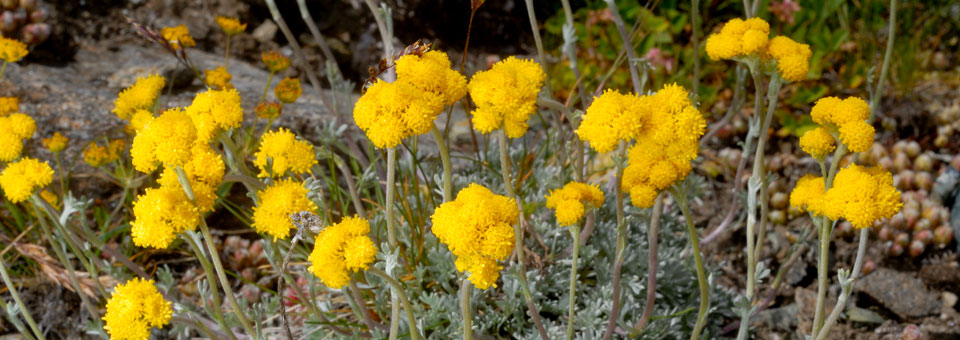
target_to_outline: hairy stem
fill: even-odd
[[[635,61],[636,57],[631,37],[628,33],[620,12],[614,0],[605,0],[606,3],[612,15],[622,42],[622,47],[626,52],[628,64],[632,82],[637,95],[642,95],[641,91],[642,85]]]
[[[693,65],[694,71],[692,85],[694,96],[699,96],[700,67],[699,50],[699,42],[698,38],[700,25],[699,0],[691,0],[691,21],[692,31],[691,42],[693,49]]]
[[[0,260],[0,274],[2,277],[3,281],[14,300],[21,315],[25,320],[28,325],[38,340],[45,340],[43,333],[27,309],[10,277],[4,260]],[[7,65],[4,62],[4,67]],[[5,312],[8,309],[4,308]],[[79,292],[77,293],[81,294],[83,293]],[[0,74],[2,74],[1,70]]]
[[[451,201],[453,197],[453,193],[451,173],[452,169],[450,158],[449,150],[442,135],[434,123],[431,130],[438,145],[443,167],[443,202],[445,203]]]
[[[686,194],[683,190],[674,186],[673,191],[674,197],[677,201],[686,222],[691,245],[692,246],[700,292],[700,303],[698,313],[697,320],[690,338],[692,340],[696,340],[700,338],[700,334],[706,322],[707,312],[709,305],[709,289],[706,275],[700,251],[696,228],[695,227]]]
[[[825,339],[829,332],[829,330],[836,322],[840,314],[845,308],[846,302],[852,291],[852,286],[862,271],[862,265],[866,249],[867,242],[869,237],[869,228],[863,228],[861,230],[857,253],[854,264],[853,270],[850,274],[850,278],[845,280],[841,277],[841,285],[842,291],[834,308],[831,313],[822,326],[818,334],[815,335],[815,339],[820,340]]]
[[[888,38],[881,70],[874,93],[872,94],[869,106],[871,111],[868,122],[872,123],[874,120],[879,110],[878,104],[883,92],[884,87],[892,56],[895,39],[896,15],[898,4],[897,0],[890,0],[890,12],[888,22]]]
[[[511,166],[507,146],[508,139],[504,130],[500,129],[497,134],[500,154],[501,172],[505,188],[508,194],[517,203],[519,214],[519,222],[515,227],[515,250],[518,261],[521,290],[525,298],[529,313],[535,324],[543,340],[549,340],[545,328],[543,327],[541,319],[533,300],[526,275],[526,269],[525,256],[523,251],[524,247],[524,231],[525,217],[522,204],[515,190],[511,175]]]
[[[635,326],[633,332],[637,334],[641,334],[652,317],[656,296],[657,277],[656,273],[658,269],[658,238],[660,219],[663,209],[662,207],[663,203],[659,196],[654,204],[648,231],[648,253],[648,278],[646,300],[642,316]]]
[[[616,327],[616,322],[619,316],[620,307],[620,285],[621,271],[626,248],[626,236],[627,230],[624,220],[624,213],[622,183],[623,174],[626,160],[626,146],[624,142],[620,142],[615,161],[617,167],[615,180],[617,227],[617,236],[616,251],[612,282],[613,288],[611,313],[602,339],[607,340],[611,338]],[[659,195],[656,200],[660,201]]]
[[[226,322],[221,310],[222,308],[222,304],[217,287],[217,281],[214,270],[204,254],[199,244],[189,235],[183,234],[182,238],[190,245],[194,252],[195,256],[200,263],[205,272],[208,282],[211,286],[210,292],[212,301],[214,305],[212,309],[214,318],[227,335],[229,339],[236,340],[236,337],[233,333],[230,327]]]
[[[394,208],[393,208],[395,192],[396,148],[387,148],[387,176],[386,199],[385,207],[386,211],[388,242],[391,253],[396,253],[398,247],[398,243],[394,223]],[[391,290],[391,314],[389,338],[392,340],[396,339],[399,328],[399,299],[398,294],[395,290]]]
[[[412,306],[405,292],[403,284],[398,281],[388,274],[375,267],[370,267],[367,271],[382,278],[390,284],[393,292],[395,292],[403,306],[406,313],[408,325],[410,329],[411,340],[416,340],[420,339],[420,333],[417,326]]]
[[[569,227],[569,229],[573,242],[573,248],[570,279],[569,292],[568,324],[567,329],[567,340],[574,340],[574,334],[575,318],[576,296],[577,270],[580,247],[579,227],[575,224]]]
[[[463,340],[472,340],[472,308],[470,302],[470,300],[472,285],[465,277],[461,282],[459,296],[460,294],[460,304],[463,322],[462,328],[463,332]]]

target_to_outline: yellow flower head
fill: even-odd
[[[128,133],[134,135],[140,131],[147,123],[151,121],[154,117],[153,113],[145,109],[137,109],[131,116],[128,124],[125,129]]]
[[[802,150],[814,157],[815,159],[822,160],[830,153],[836,149],[836,143],[834,137],[832,136],[827,128],[821,126],[809,131],[805,132],[803,136],[799,139],[799,144]]]
[[[802,211],[807,211],[819,215],[823,215],[824,206],[825,184],[823,177],[808,174],[799,179],[789,198],[790,205]]]
[[[641,97],[639,105],[641,109],[639,128],[635,133],[636,142],[629,152],[629,165],[625,170],[621,188],[626,192],[631,192],[632,203],[636,206],[644,208],[651,207],[658,192],[665,189],[675,182],[684,179],[692,168],[690,162],[697,157],[699,150],[699,138],[705,133],[706,123],[698,109],[690,102],[686,90],[675,84],[669,84],[655,94]]]
[[[282,104],[278,102],[265,101],[259,104],[255,107],[255,112],[258,117],[264,119],[274,119],[278,117],[282,112]]]
[[[216,22],[224,32],[228,35],[233,35],[241,33],[245,31],[247,24],[245,23],[241,23],[238,19],[230,17],[221,16],[217,16],[215,19]]]
[[[224,90],[209,90],[197,94],[191,105],[186,108],[185,112],[192,120],[197,132],[197,140],[201,143],[207,143],[214,139],[219,132],[233,128],[240,127],[243,119],[243,110],[241,106],[241,98],[236,89],[231,88]]]
[[[28,51],[25,44],[19,41],[0,36],[0,60],[9,63],[17,62],[27,55]]]
[[[182,166],[193,191],[195,195],[195,203],[200,213],[212,211],[217,198],[216,188],[221,183],[225,170],[225,165],[220,155],[207,144],[196,144],[191,151],[191,159]],[[175,189],[182,188],[181,184],[174,168],[165,167],[158,181],[161,186]]]
[[[161,163],[171,167],[181,166],[191,159],[191,151],[197,139],[197,130],[189,116],[180,109],[175,108],[166,111],[161,115],[147,123],[144,127],[134,138],[130,152],[134,167],[139,171],[146,173],[153,172]]]
[[[187,47],[193,47],[197,45],[191,36],[187,27],[183,24],[172,27],[166,27],[162,28],[161,33],[162,35],[174,49],[179,49]]]
[[[290,59],[275,51],[269,51],[261,54],[261,60],[271,72],[280,72],[286,70],[291,64]]]
[[[519,59],[512,56],[506,59],[496,63],[490,70],[478,72],[472,77],[468,85],[469,92],[477,106],[472,113],[472,120],[475,128],[485,134],[501,128],[505,129],[507,136],[511,138],[519,138],[526,132],[528,127],[527,120],[536,110],[537,95],[542,87],[546,76],[539,64],[531,60]]]
[[[315,211],[318,207],[307,197],[308,191],[302,183],[287,179],[277,181],[272,185],[263,190],[258,191],[259,206],[254,207],[253,226],[257,231],[271,236],[275,239],[288,237],[290,229],[295,228],[288,215],[302,211]]]
[[[370,231],[369,221],[355,216],[345,218],[339,223],[327,227],[316,237],[315,246],[308,259],[312,263],[308,270],[322,280],[324,285],[334,289],[339,289],[349,283],[349,274],[353,272],[364,271],[374,262],[377,249],[375,245],[368,235]]]
[[[23,142],[21,138],[11,130],[10,126],[0,124],[0,147],[0,158],[0,162],[8,162],[20,157],[23,146]],[[5,123],[4,117],[0,117],[0,123]]]
[[[894,187],[892,176],[889,172],[879,167],[868,168],[852,164],[848,167],[840,170],[835,177],[832,188],[827,191],[824,197],[824,215],[833,220],[843,218],[850,222],[855,228],[863,228],[868,227],[878,220],[891,217],[901,210],[902,204],[900,192]]]
[[[849,97],[842,100],[835,97],[825,97],[818,100],[811,110],[811,118],[817,123],[838,129],[840,139],[852,152],[862,152],[868,150],[872,144],[875,136],[875,128],[866,122],[870,114],[869,105],[863,100],[857,97]]]
[[[429,132],[433,125],[433,121],[442,109],[443,105],[440,97],[432,95],[417,88],[403,79],[390,83],[380,80],[370,86],[357,102],[353,110],[355,123],[365,132],[368,139],[377,147],[382,149],[396,147],[404,138]]]
[[[163,89],[165,85],[165,78],[157,74],[153,74],[145,77],[138,77],[135,84],[121,91],[114,103],[115,107],[112,112],[122,119],[129,119],[131,115],[139,109],[151,109],[154,105],[160,93]]]
[[[422,55],[408,54],[401,57],[396,61],[396,70],[398,79],[404,79],[419,89],[441,97],[444,105],[451,105],[462,98],[467,92],[466,78],[458,72],[450,68],[450,62],[446,53],[433,50],[423,53]]]
[[[787,37],[781,36],[772,38],[767,45],[765,57],[771,57],[776,60],[776,65],[778,72],[782,78],[788,81],[799,81],[805,79],[809,70],[809,64],[812,53],[809,45],[798,43]]]
[[[45,162],[32,158],[25,158],[10,164],[0,173],[0,188],[2,188],[7,199],[14,203],[18,203],[27,199],[31,196],[34,191],[51,183],[53,179],[54,173],[53,169]]]
[[[265,133],[262,137],[260,147],[256,154],[255,164],[261,171],[257,177],[281,177],[288,172],[295,173],[308,173],[313,165],[317,164],[313,146],[310,142],[303,140],[297,140],[295,135],[287,129],[282,128],[278,130]]]
[[[201,180],[193,173],[184,169],[187,174],[189,183],[194,194],[194,205],[200,214],[212,211],[218,197],[216,191],[218,182],[214,183],[209,183]],[[183,187],[174,168],[164,167],[158,180],[160,187],[175,190],[179,190],[183,191]],[[220,164],[221,173],[222,175],[222,161]],[[211,170],[214,172],[217,170]]]
[[[172,187],[162,186],[158,188],[149,188],[134,202],[133,211],[136,218],[131,226],[131,234],[134,244],[140,247],[148,247],[160,249],[166,249],[178,234],[195,228],[201,217],[198,208],[193,204],[180,186]]]
[[[19,103],[18,98],[14,97],[0,97],[0,117],[6,116],[12,113],[19,112]]]
[[[100,167],[105,165],[111,162],[111,156],[107,146],[101,146],[94,142],[89,144],[83,152],[83,157],[85,162],[92,167]]]
[[[495,194],[481,185],[471,183],[468,187],[460,191],[454,201],[444,203],[437,207],[431,217],[433,225],[432,231],[441,242],[457,257],[456,262],[457,269],[462,272],[470,272],[469,280],[479,289],[495,288],[501,267],[498,262],[507,259],[514,246],[514,230],[512,225],[518,222],[519,212],[516,203],[513,199]]]
[[[104,328],[110,336],[111,340],[144,340],[150,338],[150,329],[154,327],[161,328],[170,322],[172,315],[171,303],[165,299],[155,286],[153,280],[144,280],[140,278],[136,278],[116,286],[113,293],[107,302],[105,315],[102,317],[105,322]]]
[[[33,118],[23,113],[14,113],[4,117],[0,117],[0,126],[4,126],[8,129],[7,131],[17,138],[21,140],[29,139],[36,132],[36,124]]]
[[[596,98],[588,108],[576,132],[581,139],[590,143],[591,148],[600,153],[612,151],[621,142],[630,142],[639,131],[643,112],[640,106],[641,99],[633,94],[622,94],[615,90],[606,90],[601,96]]]
[[[762,19],[756,18],[752,18],[745,20],[739,18],[735,18],[724,24],[719,33],[712,34],[707,38],[705,48],[707,53],[712,60],[731,59],[738,57],[760,56],[763,52],[768,42],[769,32],[769,24]]]
[[[214,69],[204,71],[204,81],[207,86],[215,90],[222,90],[232,88],[232,85],[230,83],[232,76],[224,66],[220,66]]]
[[[45,189],[40,192],[40,197],[45,201],[51,205],[54,206],[58,206],[59,202],[59,197],[55,194]]]
[[[604,201],[604,197],[598,186],[575,182],[570,182],[560,189],[553,190],[546,197],[546,207],[550,209],[555,209],[558,224],[562,226],[567,226],[575,224],[583,217],[586,208],[595,208],[600,207]],[[587,203],[586,207],[583,203]]]
[[[278,83],[274,89],[274,93],[277,99],[283,103],[288,104],[295,102],[299,98],[302,93],[301,84],[299,78],[285,78]]]
[[[58,153],[64,150],[67,146],[70,140],[59,132],[55,132],[51,137],[45,138],[41,141],[44,146],[53,153]]]

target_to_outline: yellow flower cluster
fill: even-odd
[[[429,132],[433,125],[433,121],[443,107],[442,98],[432,95],[419,89],[407,81],[399,80],[392,83],[378,80],[364,94],[357,102],[353,110],[355,123],[365,132],[368,139],[377,147],[382,149],[396,147],[404,138]]]
[[[596,208],[601,206],[605,200],[602,192],[597,186],[578,182],[570,182],[560,189],[553,190],[546,197],[546,207],[550,209],[555,209],[555,214],[559,225],[563,226],[567,226],[575,224],[583,217],[584,213],[587,208]],[[586,201],[587,206],[583,205]]]
[[[253,226],[258,232],[265,233],[276,239],[288,237],[290,229],[295,228],[290,219],[289,215],[303,211],[313,212],[317,209],[316,205],[307,197],[308,191],[302,183],[288,179],[277,181],[272,185],[263,190],[258,191],[259,206],[254,207]]]
[[[195,203],[200,213],[211,212],[217,199],[216,188],[221,183],[225,170],[225,165],[221,156],[217,153],[207,144],[196,144],[191,151],[191,159],[186,163],[182,167],[187,177],[195,197]],[[177,189],[182,188],[174,168],[165,167],[158,181],[161,186]]]
[[[47,163],[33,158],[25,158],[10,164],[0,174],[0,187],[9,201],[13,203],[18,203],[27,199],[31,196],[34,191],[51,183],[54,176],[54,171]]]
[[[812,53],[809,45],[798,43],[787,37],[783,36],[779,36],[771,39],[768,43],[764,57],[766,59],[771,57],[776,60],[776,67],[781,77],[788,81],[799,81],[805,79],[809,70],[809,63]]]
[[[310,172],[311,167],[317,163],[313,146],[310,142],[303,140],[298,140],[294,134],[285,128],[281,128],[276,131],[269,131],[262,136],[260,148],[256,153],[256,159],[253,163],[261,170],[257,177],[281,177],[288,172],[295,173],[305,173]]]
[[[290,59],[275,51],[269,51],[261,54],[261,60],[271,72],[280,72],[286,70],[291,64]]]
[[[799,144],[802,150],[806,152],[818,160],[824,160],[826,156],[836,149],[836,145],[834,137],[832,136],[827,128],[821,126],[804,133],[799,140]]]
[[[288,104],[295,102],[299,98],[302,93],[301,84],[299,78],[285,78],[278,83],[274,89],[274,93],[277,99],[283,103]]]
[[[41,140],[42,144],[49,150],[53,153],[58,153],[64,150],[68,146],[69,140],[68,138],[64,136],[59,132],[55,132],[51,137],[45,138]]]
[[[794,189],[789,196],[790,205],[801,211],[808,211],[812,213],[819,214],[823,212],[823,206],[824,202],[823,198],[825,194],[825,183],[823,177],[808,174],[799,179]]]
[[[507,259],[515,244],[513,224],[518,223],[519,213],[516,203],[513,199],[495,194],[488,189],[472,182],[468,187],[460,191],[454,201],[444,203],[437,207],[431,217],[433,224],[432,232],[456,257],[456,266],[459,272],[470,272],[468,279],[476,288],[485,289],[495,287],[502,266],[497,262]]]
[[[849,97],[842,100],[836,97],[825,97],[818,100],[811,110],[811,117],[813,121],[839,133],[839,139],[851,152],[863,152],[868,150],[873,143],[875,132],[873,126],[866,122],[870,114],[869,105],[863,100],[857,97]]]
[[[282,104],[277,102],[266,101],[259,104],[255,107],[255,112],[257,117],[265,119],[274,119],[278,117],[282,112]]]
[[[239,19],[229,17],[221,16],[217,16],[215,19],[216,22],[224,32],[228,35],[233,35],[241,33],[245,31],[247,24],[245,23],[240,23]]]
[[[172,27],[166,27],[162,28],[161,33],[162,35],[174,49],[179,49],[187,47],[193,47],[197,45],[191,36],[187,27],[183,24]]]
[[[644,208],[652,206],[659,191],[666,189],[673,183],[686,177],[692,168],[690,162],[697,157],[699,149],[699,138],[704,134],[706,127],[705,119],[689,99],[687,91],[679,85],[670,84],[654,94],[641,97],[641,112],[639,130],[636,134],[636,143],[629,151],[629,166],[625,169],[621,188],[630,193],[632,203],[636,206]]]
[[[593,149],[599,153],[609,152],[616,148],[621,141],[628,142],[633,139],[638,132],[641,124],[641,98],[631,94],[622,94],[615,90],[606,90],[601,96],[596,98],[588,108],[581,123],[576,131],[581,140],[587,141]]]
[[[173,108],[147,123],[134,138],[130,152],[134,167],[139,171],[146,173],[153,172],[161,163],[171,167],[182,166],[191,159],[191,151],[197,138],[197,131],[191,118],[185,112],[178,108]]]
[[[140,195],[134,203],[133,208],[135,219],[131,226],[131,234],[134,244],[140,247],[150,247],[160,249],[166,249],[179,233],[192,230],[199,224],[200,214],[197,208],[190,200],[181,187],[174,187],[162,186],[158,188],[148,188],[143,195]]]
[[[855,228],[865,228],[871,226],[877,220],[891,217],[901,210],[902,204],[900,192],[894,187],[892,175],[887,171],[879,167],[865,167],[852,164],[837,173],[832,187],[824,192],[824,184],[822,178],[808,175],[800,180],[791,195],[790,200],[792,205],[799,208],[804,208],[812,213],[825,216],[834,221],[843,218],[850,222]]]
[[[236,89],[231,88],[224,90],[209,90],[197,94],[192,103],[185,111],[192,121],[197,130],[197,143],[207,143],[214,139],[219,132],[233,128],[240,127],[243,119],[243,110],[241,106],[241,98]]]
[[[121,139],[115,139],[110,141],[108,145],[102,146],[95,143],[90,143],[83,153],[83,157],[85,162],[92,167],[99,167],[118,160],[123,152],[125,147],[125,142]]]
[[[5,116],[0,116],[0,147],[0,161],[4,162],[8,162],[20,157],[22,150],[24,141],[32,136],[36,130],[36,122],[29,116],[22,113],[15,113]]]
[[[735,18],[724,24],[719,33],[712,34],[707,38],[705,48],[707,53],[712,60],[731,59],[738,57],[753,56],[760,56],[764,51],[768,43],[769,31],[769,24],[761,18],[752,18],[745,20],[739,18]]]
[[[19,112],[19,103],[18,98],[14,97],[0,97],[0,117],[6,116],[12,113]]]
[[[374,262],[377,248],[368,235],[370,231],[369,221],[355,216],[344,218],[341,222],[325,228],[316,238],[315,246],[308,259],[311,263],[309,270],[322,281],[324,285],[334,289],[339,289],[348,284],[350,279],[350,273],[367,270],[370,264]]]
[[[110,336],[111,340],[146,340],[150,338],[150,329],[154,327],[161,328],[170,322],[172,315],[171,303],[165,299],[155,286],[153,280],[144,280],[140,278],[136,278],[116,286],[106,305],[106,312],[103,318],[105,322],[104,328]]]
[[[232,76],[225,67],[221,66],[214,69],[204,71],[204,81],[206,85],[212,89],[217,90],[222,90],[232,88],[232,85],[230,83]]]
[[[450,62],[446,53],[441,51],[431,50],[420,55],[410,54],[400,57],[396,62],[396,71],[398,79],[408,81],[417,88],[441,97],[444,105],[452,105],[466,94],[467,89],[466,78],[458,72],[450,68]]]
[[[509,138],[518,138],[525,134],[528,128],[527,120],[536,110],[537,95],[543,85],[546,76],[539,64],[531,60],[518,59],[512,56],[506,59],[496,63],[490,70],[478,72],[472,77],[468,85],[469,92],[477,106],[473,113],[472,121],[476,129],[484,134],[503,128]]]
[[[130,116],[129,123],[125,126],[125,131],[129,134],[134,135],[140,131],[146,124],[154,118],[153,112],[149,111],[145,109],[138,109]]]
[[[0,60],[9,63],[17,62],[28,54],[28,51],[25,44],[19,41],[0,36]]]
[[[130,119],[130,116],[140,109],[151,109],[154,105],[160,93],[163,89],[165,85],[165,78],[157,74],[153,74],[146,77],[138,77],[135,84],[121,91],[114,103],[115,107],[112,112],[122,119]]]

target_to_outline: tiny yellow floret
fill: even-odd
[[[204,71],[204,81],[206,85],[212,89],[217,90],[222,90],[227,89],[233,87],[230,83],[232,76],[225,67],[221,66],[214,69]]]
[[[836,141],[827,128],[821,126],[806,132],[800,137],[799,142],[800,148],[818,160],[823,160],[828,155],[836,149]]]
[[[805,79],[809,70],[809,65],[812,52],[809,45],[798,43],[787,37],[779,36],[770,40],[767,46],[765,57],[772,57],[776,62],[776,67],[780,76],[784,79],[791,82],[799,81]]]
[[[14,97],[0,97],[0,117],[6,116],[12,113],[19,112],[19,103],[18,98]]]
[[[879,167],[868,168],[852,164],[846,168],[840,170],[835,177],[832,188],[827,191],[824,197],[824,214],[833,221],[843,218],[850,222],[855,228],[865,228],[871,226],[878,220],[891,217],[901,210],[903,205],[900,193],[894,186],[892,176],[889,172]]]
[[[121,91],[114,103],[115,107],[112,112],[122,119],[129,119],[131,115],[139,109],[152,109],[160,93],[164,89],[165,83],[165,78],[157,74],[153,74],[145,77],[138,77],[135,84]]]
[[[0,36],[0,60],[2,60],[6,63],[12,63],[17,62],[27,55],[28,51],[25,44],[22,42]]]
[[[476,73],[471,79],[468,85],[469,93],[477,106],[471,114],[474,128],[485,134],[503,128],[509,138],[518,138],[524,135],[528,128],[527,120],[537,109],[537,97],[546,77],[541,65],[532,60],[520,59],[511,56],[498,62],[489,70]]]
[[[306,211],[314,212],[318,207],[308,198],[308,191],[303,184],[289,179],[276,181],[265,189],[258,191],[259,205],[254,207],[253,226],[258,232],[271,236],[275,240],[289,236],[290,230],[295,228],[289,216],[291,214]]]
[[[709,57],[714,60],[729,59],[752,56],[759,57],[763,52],[768,42],[769,36],[769,24],[764,20],[757,18],[752,18],[745,20],[738,18],[734,18],[724,24],[719,33],[712,34],[707,38],[705,46],[706,51]]]
[[[221,16],[217,16],[215,19],[216,22],[223,31],[228,35],[233,35],[241,33],[245,31],[247,24],[245,23],[241,23],[238,19],[230,17]]]
[[[257,177],[282,177],[288,172],[297,174],[310,172],[313,165],[317,164],[313,145],[305,140],[298,140],[294,134],[285,128],[280,128],[279,130],[267,132],[262,136],[260,147],[256,154],[255,165],[261,170]]]
[[[550,209],[555,209],[555,213],[559,225],[564,226],[569,226],[577,223],[583,216],[587,209],[600,207],[604,201],[604,197],[598,186],[577,182],[570,182],[560,189],[553,190],[546,197],[546,207]]]
[[[53,153],[58,153],[64,150],[67,146],[70,140],[59,132],[55,132],[51,137],[45,138],[41,141],[44,146]]]
[[[190,117],[180,109],[175,108],[166,111],[158,117],[150,121],[134,138],[130,153],[134,167],[140,172],[149,173],[162,164],[172,167],[182,166],[191,159],[191,151],[197,139],[197,131]]]
[[[308,259],[312,265],[307,269],[320,279],[324,285],[334,289],[340,289],[349,283],[349,276],[351,272],[358,272],[366,270],[374,262],[377,251],[377,247],[369,237],[370,227],[367,220],[355,216],[345,218],[340,222],[325,228],[316,238],[314,248]]]
[[[588,108],[576,132],[581,140],[589,142],[591,148],[600,153],[605,153],[613,150],[622,142],[630,142],[640,130],[643,112],[641,108],[641,98],[631,93],[622,94],[615,90],[608,89],[600,96],[595,98]]]
[[[275,51],[269,51],[261,54],[261,58],[262,62],[266,65],[267,69],[274,73],[283,71],[287,69],[291,64],[290,60],[285,56]]]
[[[405,138],[426,133],[434,126],[433,121],[442,109],[443,105],[442,98],[423,91],[403,79],[399,79],[392,83],[379,80],[368,88],[355,105],[353,113],[355,122],[365,133],[368,139],[378,148],[384,149],[395,147]]]
[[[285,78],[278,83],[274,89],[274,94],[279,101],[285,104],[289,104],[295,102],[299,98],[302,93],[301,84],[299,78]]]
[[[187,47],[193,47],[197,45],[191,36],[186,25],[181,24],[181,25],[170,27],[162,27],[161,34],[174,49],[179,49]]]
[[[236,89],[230,88],[223,90],[209,90],[197,94],[191,105],[185,109],[185,113],[190,117],[197,132],[197,141],[201,143],[207,143],[213,140],[220,132],[241,126],[243,118],[243,109],[241,105],[241,97]]]
[[[446,53],[440,51],[430,50],[421,55],[407,54],[396,60],[396,71],[398,79],[404,79],[423,91],[429,92],[436,96],[440,96],[444,105],[451,105],[462,98],[466,94],[467,88],[466,78],[458,72],[450,68],[451,64]]]
[[[822,215],[824,211],[824,205],[825,185],[823,177],[808,174],[799,179],[789,197],[790,205],[802,211],[807,211],[817,215]]]
[[[143,195],[139,196],[133,205],[134,221],[131,225],[131,236],[134,244],[140,247],[147,247],[159,249],[164,249],[168,247],[179,233],[192,230],[198,225],[201,217],[198,209],[180,186],[172,187],[162,186],[158,188],[148,188]]]

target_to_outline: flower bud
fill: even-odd
[[[33,23],[35,24],[30,24],[25,27],[23,33],[24,43],[31,45],[38,45],[42,43],[48,39],[50,35],[51,29],[49,24],[43,23]]]

